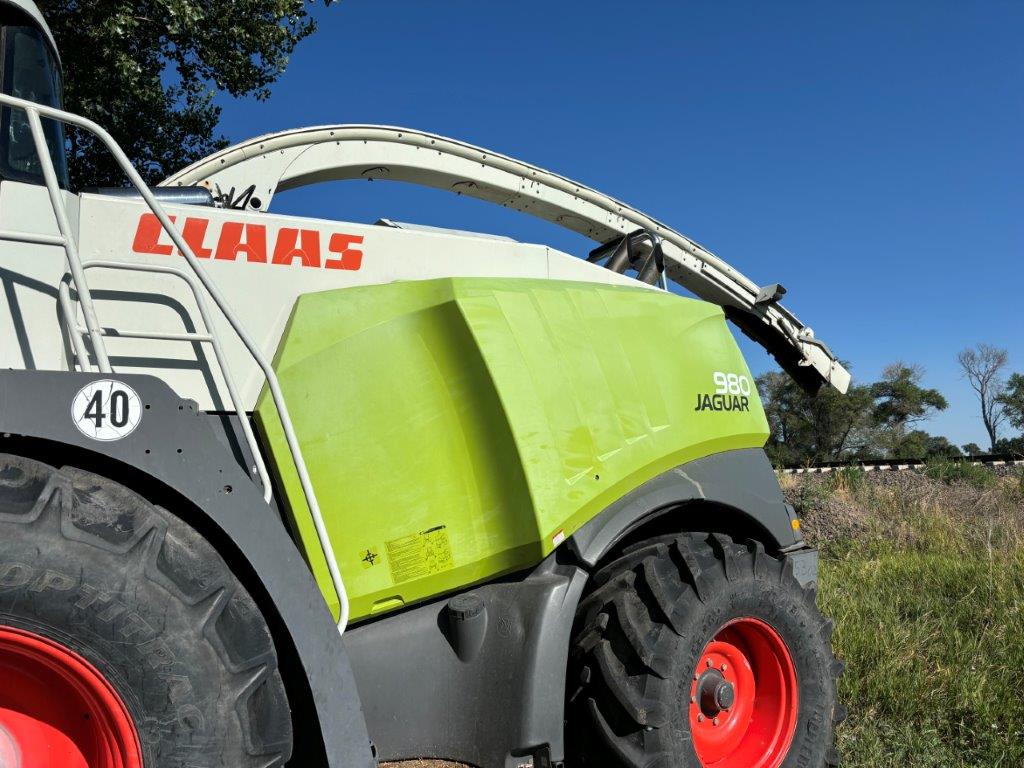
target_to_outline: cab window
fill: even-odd
[[[44,36],[36,27],[25,24],[9,23],[0,28],[2,87],[3,93],[52,107],[62,108],[62,87],[59,65]],[[43,184],[42,172],[25,111],[5,107],[0,112],[0,178]],[[43,124],[49,150],[59,183],[66,188],[68,179],[63,125],[43,117]]]

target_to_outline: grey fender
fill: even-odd
[[[56,446],[54,461],[60,461],[62,450],[79,456],[93,455],[123,470],[123,476],[112,476],[117,482],[126,482],[124,476],[144,477],[187,501],[203,519],[185,518],[213,541],[230,542],[231,553],[220,547],[230,565],[248,573],[247,585],[257,598],[261,590],[266,600],[261,606],[275,610],[271,623],[294,650],[294,661],[281,660],[286,675],[302,672],[308,685],[310,701],[318,724],[300,723],[296,726],[321,739],[328,767],[369,768],[375,765],[347,653],[326,604],[306,564],[277,513],[264,501],[262,491],[241,467],[210,419],[196,413],[193,403],[181,400],[164,382],[151,376],[0,370],[0,452],[13,451],[26,438]],[[90,381],[109,378],[121,380],[135,390],[144,405],[141,422],[132,433],[120,440],[99,443],[82,434],[72,422],[71,403],[76,393]],[[299,751],[309,745],[295,744]]]
[[[734,528],[745,536],[760,539],[768,549],[785,553],[802,547],[802,539],[794,525],[795,511],[785,502],[773,468],[762,449],[743,449],[713,454],[667,471],[636,488],[586,523],[570,538],[569,546],[581,563],[592,569],[612,547],[641,526],[658,521],[670,530],[711,530],[728,533]]]
[[[762,450],[737,450],[714,455],[675,468],[643,484],[595,517],[533,570],[481,585],[454,597],[448,596],[355,626],[345,634],[370,731],[383,761],[422,757],[454,760],[490,768],[546,767],[565,760],[563,725],[568,650],[577,607],[592,570],[622,541],[632,535],[646,536],[647,525],[660,524],[658,531],[711,530],[760,539],[768,550],[783,553],[793,561],[795,575],[805,583],[815,579],[817,552],[805,548],[793,527],[793,510],[785,503],[772,467]],[[478,605],[475,632],[454,629],[460,621],[449,606],[455,601],[457,614],[466,615],[466,599]]]
[[[417,758],[445,759],[488,768],[548,768],[564,759],[563,719],[566,661],[574,612],[588,577],[579,566],[558,563],[555,552],[532,571],[478,586],[455,597],[449,596],[349,628],[345,638],[362,698],[371,737],[383,762]],[[471,598],[481,610],[471,621],[476,625],[468,632],[461,632],[449,604]]]

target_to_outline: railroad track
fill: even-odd
[[[827,473],[848,468],[857,468],[865,472],[880,471],[906,471],[924,467],[928,460],[922,459],[865,459],[863,460],[845,460],[786,466],[780,470],[784,474],[804,474]],[[964,463],[994,467],[1024,465],[1024,457],[1014,454],[989,454],[969,457],[951,457],[947,460],[953,463]]]

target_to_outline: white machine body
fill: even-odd
[[[531,277],[638,285],[633,279],[544,246],[478,236],[329,221],[248,211],[195,206],[164,206],[248,330],[269,357],[274,355],[296,297],[306,293],[363,285],[451,276]],[[0,368],[74,370],[74,355],[57,307],[57,288],[68,270],[62,248],[0,241]],[[162,265],[174,264],[181,258],[144,202],[86,193],[77,198],[69,195],[69,210],[77,221],[81,259]],[[169,333],[192,332],[203,324],[189,286],[172,276],[91,269],[90,286],[102,326],[119,329],[145,329]],[[228,399],[218,366],[210,362],[208,350],[189,342],[108,337],[106,342],[112,365],[120,372],[154,374],[205,410],[228,410]],[[20,229],[56,236],[56,225],[43,187],[3,181],[0,185],[0,229]],[[216,312],[216,330],[223,340],[228,363],[247,409],[252,407],[263,385],[264,376],[221,314]]]

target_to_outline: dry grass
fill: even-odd
[[[848,662],[848,671],[841,684],[841,696],[850,709],[850,719],[840,730],[838,739],[845,765],[854,768],[951,768],[973,766],[1017,768],[1024,765],[1024,700],[1019,695],[1024,667],[1024,481],[1019,475],[919,473],[866,474],[850,471],[830,476],[806,476],[784,482],[786,494],[803,516],[805,536],[822,550],[820,601],[824,612],[836,618],[836,653]]]
[[[1024,477],[1019,473],[996,475],[987,470],[984,476],[975,476],[974,482],[937,480],[917,472],[885,473],[864,473],[857,470],[847,470],[827,475],[783,476],[781,483],[788,500],[796,506],[802,518],[804,535],[812,544],[830,552],[838,547],[853,546],[857,548],[872,542],[888,547],[916,551],[935,547],[959,549],[969,555],[977,551],[1014,550],[1024,545]]]

